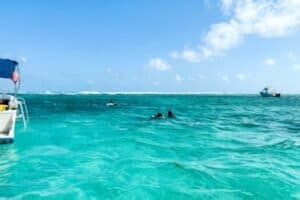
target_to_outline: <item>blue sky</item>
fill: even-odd
[[[285,93],[300,93],[300,11],[300,4],[298,0],[188,0],[143,1],[133,0],[117,0],[113,1],[95,0],[58,0],[46,1],[29,0],[25,1],[17,0],[1,1],[0,12],[0,57],[6,57],[16,59],[20,62],[23,81],[21,90],[31,92],[56,91],[65,92],[88,91],[113,92],[213,92],[255,93],[268,84]]]

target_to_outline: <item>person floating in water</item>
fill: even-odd
[[[150,118],[154,119],[162,119],[166,117],[160,112],[157,113]],[[167,117],[170,118],[175,118],[175,116],[171,110],[170,109],[167,113]]]
[[[111,99],[106,105],[106,106],[110,107],[115,106],[118,104]]]
[[[169,110],[167,114],[168,118],[175,118],[175,116],[171,110]]]
[[[152,116],[151,118],[154,119],[163,119],[164,117],[164,115],[162,113],[158,112],[158,113]]]

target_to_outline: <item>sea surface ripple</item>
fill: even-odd
[[[31,119],[27,130],[23,129],[20,121],[17,125],[15,143],[0,146],[0,198],[23,199],[300,199],[300,96],[284,96],[280,98],[262,98],[258,96],[176,95],[24,95],[28,105]],[[176,115],[175,119],[153,120],[149,117],[158,112],[166,113],[171,108]],[[106,107],[106,103],[110,98],[119,103],[117,107]]]

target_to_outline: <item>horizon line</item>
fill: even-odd
[[[91,91],[87,91],[67,92],[47,91],[43,92],[20,92],[17,94],[28,94],[47,95],[115,95],[122,94],[137,95],[148,94],[167,95],[259,95],[259,92],[255,93],[249,92],[249,93],[229,92],[152,92],[145,92],[147,91],[139,92],[107,92]],[[300,95],[300,93],[283,93],[283,95]]]

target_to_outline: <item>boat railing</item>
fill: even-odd
[[[17,104],[18,102],[18,109],[19,107],[18,112],[19,110],[17,117],[17,118],[21,118],[23,122],[24,127],[27,128],[27,124],[29,121],[29,116],[26,102],[24,98],[18,97]]]

